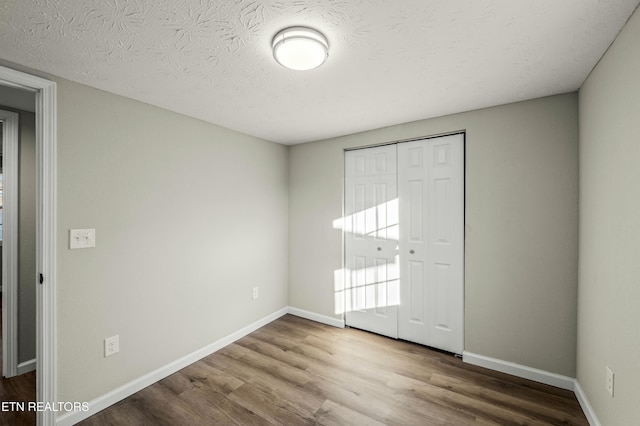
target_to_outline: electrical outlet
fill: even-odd
[[[258,298],[259,296],[259,287],[255,286],[257,287],[253,287],[252,299],[254,300]]]
[[[107,357],[115,354],[119,352],[119,335],[115,335],[104,340],[104,356]]]
[[[606,389],[609,394],[610,394],[612,398],[614,395],[614,376],[615,376],[612,370],[607,366],[606,369]]]

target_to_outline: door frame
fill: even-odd
[[[19,114],[11,111],[0,110],[0,120],[3,124],[2,147],[3,203],[2,270],[2,346],[3,355],[2,376],[9,378],[18,375],[18,274],[18,208],[18,161],[19,127]]]
[[[0,84],[34,92],[36,97],[36,264],[39,281],[37,285],[36,316],[36,402],[53,405],[57,401],[56,340],[56,216],[57,162],[56,158],[57,146],[57,87],[55,82],[8,68],[0,66]],[[37,410],[36,419],[38,425],[46,426],[55,425],[57,412],[53,410]]]

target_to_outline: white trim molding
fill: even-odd
[[[590,425],[591,426],[601,426],[601,424],[583,389],[579,383],[577,379],[575,381],[574,392],[579,403]]]
[[[575,379],[573,378],[518,364],[511,362],[463,351],[463,361],[467,363],[497,371],[549,385],[564,389],[573,391]]]
[[[68,412],[58,417],[56,424],[60,426],[66,426],[73,425],[97,413],[201,359],[212,354],[258,329],[287,314],[293,315],[335,327],[344,328],[344,321],[331,317],[292,307],[285,307],[204,347],[134,380],[88,402],[88,410]],[[485,356],[464,352],[463,357],[464,362],[502,372],[575,392],[578,400],[591,426],[601,426],[581,387],[575,379],[568,377]]]
[[[18,363],[17,369],[18,375],[24,374],[29,372],[32,371],[36,370],[36,360],[35,358],[28,361],[23,362],[19,364]]]
[[[332,317],[296,308],[292,307],[288,307],[288,313],[292,315],[307,319],[335,327],[340,328],[344,328],[345,324],[344,320],[339,319]]]
[[[10,111],[0,110],[0,120],[3,124],[2,149],[3,201],[3,238],[2,273],[3,294],[2,301],[2,344],[3,358],[2,373],[4,377],[15,377],[18,373],[18,242],[18,173],[19,165],[18,161],[19,139],[19,114]]]
[[[57,91],[55,82],[8,68],[0,66],[0,84],[27,90],[36,93],[36,200],[37,208],[36,231],[36,263],[38,275],[44,277],[43,285],[37,284],[36,317],[36,368],[38,373],[36,380],[36,398],[38,402],[53,404],[57,401],[56,340],[56,214],[57,162],[56,158],[57,146]],[[36,412],[36,423],[41,426],[53,426],[56,422],[56,412],[49,410]]]
[[[277,319],[285,315],[290,314],[335,327],[344,328],[344,321],[327,316],[296,308],[285,307],[235,332],[183,357],[94,399],[88,403],[89,409],[85,411],[68,412],[58,417],[56,425],[66,426],[75,424],[93,415],[154,383],[211,354]]]
[[[75,424],[87,418],[137,392],[194,363],[262,327],[286,314],[289,308],[285,307],[245,327],[185,356],[147,374],[121,386],[89,402],[87,411],[77,411],[65,413],[57,418],[57,425],[66,426]]]

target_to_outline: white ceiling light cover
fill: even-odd
[[[276,61],[285,67],[294,70],[311,70],[323,64],[328,56],[328,43],[326,37],[318,31],[304,27],[293,27],[282,30],[277,33],[272,42],[273,54]]]

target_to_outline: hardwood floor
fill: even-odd
[[[35,401],[36,397],[36,372],[34,371],[22,375],[8,379],[3,377],[0,378],[0,402],[24,402],[26,407],[28,401]],[[36,420],[35,412],[21,411],[4,411],[0,410],[0,425],[36,425]],[[0,300],[0,330],[2,321],[1,308],[1,297]],[[0,349],[0,366],[2,362],[2,352]],[[2,344],[2,336],[0,332],[0,348]]]
[[[207,425],[211,424],[232,425],[494,425],[589,425],[573,393],[563,390],[469,365],[451,355],[404,341],[397,341],[355,329],[339,329],[287,315],[84,421],[82,425]]]

